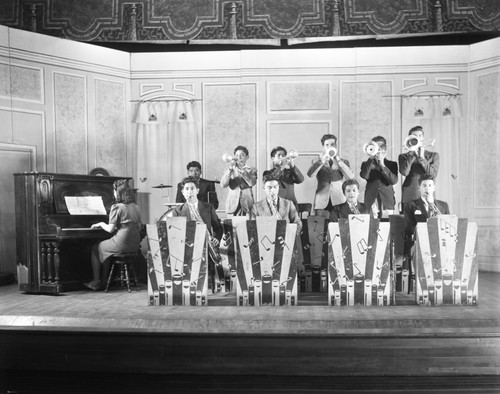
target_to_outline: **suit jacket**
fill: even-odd
[[[405,178],[402,187],[402,202],[406,203],[414,200],[420,198],[419,185],[419,181],[423,175],[428,173],[435,177],[437,176],[440,162],[439,154],[435,152],[424,151],[424,158],[416,157],[415,153],[411,152],[400,154],[398,158],[399,164],[399,171]]]
[[[208,231],[215,237],[220,240],[222,233],[222,227],[221,222],[217,214],[216,215],[215,209],[211,204],[198,200],[198,210],[201,217],[203,221],[207,226]],[[181,216],[186,217],[190,220],[196,220],[191,215],[189,207],[187,203],[185,203],[180,206],[175,207],[172,212],[172,216]]]
[[[348,215],[355,213],[350,209],[349,205],[346,200],[346,202],[334,206],[332,211],[330,214],[330,221],[337,222],[339,218],[343,218],[348,219]],[[357,207],[361,214],[368,214],[371,212],[370,208],[371,206],[367,208],[365,204],[358,202]]]
[[[409,202],[404,205],[404,219],[406,231],[406,238],[408,242],[412,243],[413,236],[415,231],[415,228],[418,222],[426,222],[429,217],[424,201],[420,198]],[[434,200],[434,202],[437,207],[442,214],[450,214],[449,208],[447,203],[443,201],[438,200]]]
[[[360,176],[367,181],[364,198],[364,204],[370,208],[379,195],[384,208],[394,210],[395,202],[394,190],[393,185],[397,183],[398,179],[398,166],[396,162],[384,159],[385,168],[381,168],[378,164],[375,159],[371,158],[361,164]]]
[[[282,219],[287,221],[287,223],[296,223],[297,225],[298,231],[300,231],[302,227],[302,222],[292,201],[282,198],[278,198],[278,211],[281,215]],[[268,202],[266,198],[257,202],[253,205],[252,210],[250,216],[251,219],[255,219],[258,216],[274,216]]]
[[[250,213],[254,202],[252,187],[256,184],[257,178],[257,169],[252,167],[245,166],[245,177],[244,177],[229,169],[226,170],[221,178],[220,183],[223,188],[229,187],[226,202],[226,212],[230,214],[238,213],[241,208],[242,213]]]
[[[265,171],[264,170],[263,176],[270,174],[274,175],[279,181],[280,188],[279,191],[278,196],[285,199],[292,201],[296,207],[298,203],[295,194],[294,184],[299,184],[304,181],[304,177],[300,170],[295,166],[291,168],[286,168],[282,170],[278,167]]]
[[[215,183],[204,179],[200,177],[199,183],[199,187],[198,200],[206,202],[210,202],[216,210],[218,208],[219,204],[215,188]],[[186,201],[182,193],[181,183],[178,183],[177,188],[176,203],[182,203],[186,202]],[[210,201],[208,200],[210,195]]]
[[[332,167],[327,163],[323,163],[321,159],[319,159],[311,165],[307,173],[309,177],[316,176],[318,182],[315,196],[314,207],[316,209],[323,209],[327,207],[329,201],[331,200],[332,205],[340,204],[345,201],[345,197],[342,191],[342,185],[343,181],[354,177],[354,172],[350,169],[348,160],[341,160],[337,163],[335,159]]]

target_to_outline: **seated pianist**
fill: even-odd
[[[343,193],[346,198],[346,202],[336,205],[333,208],[330,215],[330,221],[337,222],[339,218],[343,218],[348,219],[348,215],[357,214],[370,214],[371,212],[370,208],[365,206],[362,202],[358,202],[359,192],[359,183],[354,179],[350,179],[343,182],[342,187]]]
[[[111,206],[109,217],[109,223],[100,222],[92,225],[92,228],[101,228],[110,233],[116,233],[109,239],[102,241],[98,244],[93,245],[91,253],[91,257],[93,280],[84,284],[87,288],[97,291],[102,290],[104,282],[101,278],[105,278],[110,269],[109,257],[117,253],[125,253],[139,251],[141,239],[140,233],[142,229],[142,223],[139,209],[135,202],[133,191],[130,187],[127,180],[122,179],[114,182],[113,185],[114,196],[116,203]]]

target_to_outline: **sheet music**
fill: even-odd
[[[65,196],[65,200],[68,211],[72,215],[106,215],[106,210],[104,206],[103,201],[101,196]]]

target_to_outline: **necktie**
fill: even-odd
[[[359,215],[360,213],[359,208],[358,210],[357,205],[353,204],[349,204],[351,210],[354,214]]]
[[[427,201],[429,210],[429,217],[434,217],[441,213],[439,211],[439,210],[437,207],[434,202]]]
[[[268,202],[270,206],[273,216],[275,216],[279,220],[283,219],[278,211],[277,206],[277,201],[273,200],[268,200]]]

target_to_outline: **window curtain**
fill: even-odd
[[[135,184],[138,189],[138,201],[144,221],[155,223],[167,209],[164,203],[175,202],[176,190],[177,183],[187,175],[186,164],[190,161],[194,160],[202,162],[202,131],[200,113],[201,103],[197,101],[152,101],[140,102],[137,107],[134,122],[136,126],[136,167]],[[154,188],[160,185],[170,185],[172,188]]]
[[[403,131],[402,140],[404,141],[412,127],[419,125],[423,127],[426,143],[435,138],[434,145],[424,149],[439,153],[440,159],[440,165],[436,181],[436,198],[448,202],[451,213],[456,213],[460,205],[459,178],[459,153],[460,119],[462,115],[460,95],[435,96],[403,97],[403,117],[402,121]]]

